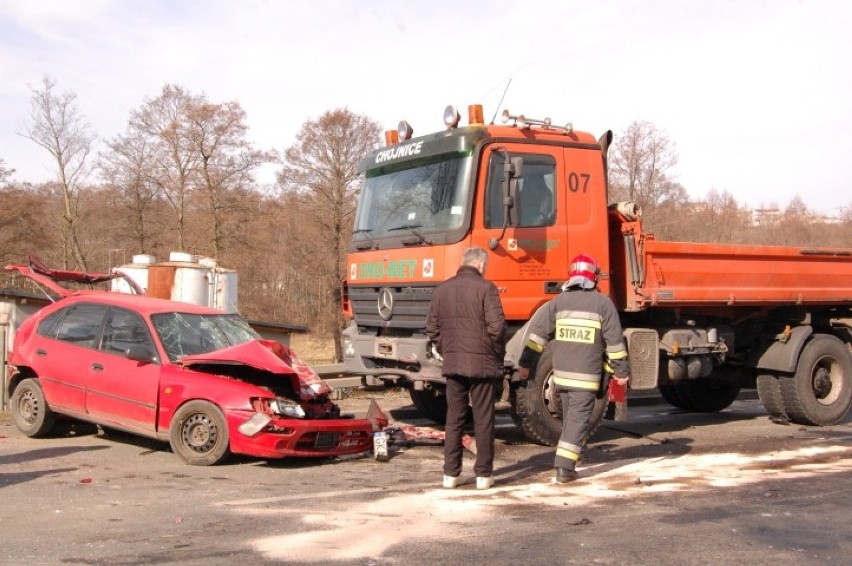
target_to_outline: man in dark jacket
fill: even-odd
[[[468,401],[472,405],[477,456],[474,467],[478,489],[489,489],[493,484],[494,430],[495,410],[494,405],[497,380],[503,376],[505,318],[496,286],[482,277],[487,269],[488,255],[484,248],[470,247],[462,254],[462,264],[455,276],[440,285],[434,292],[426,326],[426,333],[443,359],[442,372],[446,379],[447,413],[445,431],[443,488],[454,488],[460,485],[460,474],[462,470],[462,429],[466,420]]]

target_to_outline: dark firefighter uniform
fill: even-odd
[[[561,481],[560,470],[568,470],[576,478],[575,469],[588,433],[596,396],[601,387],[604,362],[609,366],[617,378],[629,377],[629,367],[622,329],[615,306],[608,298],[594,290],[596,281],[583,281],[583,284],[568,285],[562,293],[541,307],[532,317],[529,337],[520,360],[520,366],[528,368],[533,365],[547,344],[552,340],[553,358],[553,380],[560,394],[563,411],[563,426],[555,457],[557,481]],[[572,278],[569,284],[578,280]]]

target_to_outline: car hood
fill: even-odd
[[[177,363],[185,367],[218,365],[227,366],[244,366],[277,375],[286,376],[291,379],[295,377],[298,382],[296,389],[301,399],[308,400],[332,392],[331,387],[321,379],[313,369],[299,358],[293,350],[277,341],[269,340],[254,340],[203,354],[183,356]]]

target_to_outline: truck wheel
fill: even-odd
[[[229,454],[229,433],[226,420],[220,409],[209,402],[196,400],[188,402],[178,409],[173,418],[170,428],[170,443],[174,452],[190,465],[204,466],[217,464],[225,459]]]
[[[771,417],[778,418],[787,418],[787,413],[782,395],[780,378],[775,374],[769,373],[757,375],[757,387],[758,395],[765,409]]]
[[[412,387],[409,388],[409,395],[414,405],[423,416],[439,424],[443,424],[446,422],[447,408],[447,404],[445,390],[443,386],[433,386],[423,390],[416,390]]]
[[[830,335],[821,334],[813,336],[803,349],[798,361],[795,374],[791,377],[781,378],[781,392],[788,415],[795,423],[810,425],[830,425],[839,422],[846,414],[852,403],[852,358],[846,345],[839,339]]]
[[[16,427],[27,437],[37,437],[45,435],[52,429],[56,419],[56,415],[49,407],[44,397],[43,391],[37,379],[25,379],[18,384],[11,398],[11,407],[12,419]]]
[[[546,347],[537,364],[535,375],[513,387],[510,394],[512,418],[528,440],[534,443],[547,446],[554,446],[558,443],[562,429],[562,406],[560,397],[552,379],[552,349]],[[589,437],[591,437],[600,425],[608,404],[608,390],[601,392],[595,404],[590,420]]]
[[[696,409],[686,400],[679,394],[677,384],[670,384],[666,385],[659,385],[658,389],[663,399],[671,405],[679,409],[690,412],[694,412]]]
[[[675,385],[678,394],[689,407],[689,411],[703,413],[713,413],[721,411],[731,405],[740,393],[740,384],[727,379],[716,379],[706,378],[680,382]]]

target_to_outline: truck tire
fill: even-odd
[[[676,408],[689,412],[695,412],[695,408],[686,400],[680,395],[677,384],[667,384],[665,385],[659,385],[658,390],[665,401]]]
[[[560,397],[552,380],[552,349],[546,347],[536,366],[534,376],[513,386],[510,395],[512,418],[528,440],[536,444],[547,446],[554,446],[558,443],[562,429],[562,410]],[[596,432],[603,418],[608,404],[608,390],[601,391],[592,412],[587,440]]]
[[[416,390],[412,387],[409,388],[409,396],[420,414],[438,424],[445,424],[447,412],[447,404],[445,390],[443,386],[435,386],[420,390]]]
[[[835,336],[823,334],[815,334],[802,350],[794,376],[781,378],[781,392],[786,410],[791,420],[799,424],[814,425],[830,425],[839,422],[847,413],[852,403],[852,360],[848,347]]]
[[[683,381],[667,386],[662,386],[660,390],[666,400],[677,407],[690,412],[709,413],[718,412],[730,406],[737,397],[740,390],[739,384],[728,379],[718,379],[704,378],[695,380]],[[671,387],[673,391],[668,392],[673,400],[670,400],[663,391],[664,387]],[[678,401],[679,405],[672,401]]]
[[[765,409],[772,418],[786,419],[788,417],[783,398],[781,388],[781,379],[778,375],[771,373],[762,373],[757,376],[757,387],[758,395]]]

